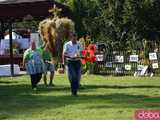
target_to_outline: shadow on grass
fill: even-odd
[[[36,92],[30,89],[30,85],[22,84],[23,85],[1,86],[0,84],[0,108],[1,106],[0,113],[0,119],[6,119],[12,117],[17,114],[29,114],[36,111],[37,115],[40,111],[44,111],[50,109],[54,109],[69,106],[67,105],[72,105],[83,104],[81,107],[76,109],[101,109],[116,108],[114,109],[121,108],[136,108],[134,109],[143,108],[160,108],[160,102],[159,104],[160,97],[151,97],[143,95],[136,95],[120,93],[119,94],[115,93],[111,94],[101,94],[103,95],[96,93],[92,94],[89,92],[83,92],[79,94],[81,95],[77,97],[73,97],[68,94],[69,95],[64,94],[64,90],[70,93],[70,88],[66,86],[57,86],[49,89],[45,89],[40,86],[40,90]],[[84,87],[92,88],[96,89],[97,88],[112,88],[119,89],[128,87],[126,86],[102,86],[88,85]],[[129,87],[130,88],[148,88],[147,86],[129,86]],[[47,94],[51,92],[52,90],[53,94]],[[53,93],[60,93],[59,95],[55,94]],[[156,87],[154,86],[149,86],[149,88],[151,87]],[[45,93],[48,95],[43,94],[41,93]]]
[[[146,85],[131,85],[127,86],[121,85],[83,85],[85,86],[81,86],[84,87],[86,89],[95,89],[100,88],[113,89],[122,89],[135,88],[160,88],[160,86]]]
[[[17,81],[0,81],[0,84],[8,84],[19,83]]]

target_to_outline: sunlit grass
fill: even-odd
[[[20,76],[12,78],[8,77],[0,77],[0,120],[134,120],[134,114],[135,110],[142,109],[160,109],[160,79],[157,77],[149,78],[151,77],[119,77],[101,76],[97,76],[93,75],[83,76],[81,81],[82,87],[79,92],[79,97],[72,97],[70,91],[69,83],[67,77],[64,75],[55,75],[55,82],[56,86],[51,88],[44,88],[43,81],[39,84],[38,91],[32,91],[30,85],[30,78],[27,76]]]

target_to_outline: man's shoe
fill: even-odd
[[[49,86],[53,87],[56,86],[52,83],[50,83]]]
[[[72,96],[78,96],[77,93],[72,93]]]
[[[37,91],[37,90],[36,86],[34,89],[33,87],[33,91]]]

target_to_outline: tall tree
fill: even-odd
[[[119,49],[131,49],[142,48],[142,44],[143,40],[160,42],[159,41],[160,33],[160,23],[159,25],[160,17],[160,1],[158,0],[137,0],[139,1],[133,0],[86,0],[88,1],[82,0],[68,0],[67,4],[69,5],[73,12],[75,17],[76,27],[76,29],[80,35],[84,32],[90,32],[92,36],[93,37],[98,41],[103,41],[107,43],[110,47],[110,48]],[[123,47],[126,46],[128,47]]]

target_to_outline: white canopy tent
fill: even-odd
[[[15,39],[21,39],[23,37],[15,32],[12,32],[12,37],[13,41]],[[9,34],[8,34],[4,36],[4,39],[9,39]]]

